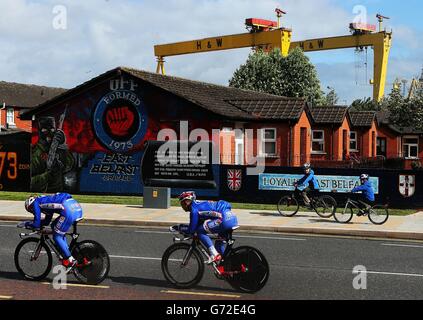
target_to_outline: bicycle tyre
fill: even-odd
[[[102,245],[95,241],[90,240],[86,240],[75,244],[71,251],[73,257],[77,260],[79,264],[82,264],[85,257],[90,263],[90,265],[81,267],[74,268],[73,273],[78,281],[81,283],[91,285],[96,285],[104,281],[104,280],[108,275],[110,268],[110,259],[108,253]]]
[[[372,207],[369,211],[368,217],[371,222],[376,225],[383,225],[387,221],[389,217],[389,213],[388,209],[384,206],[380,205],[375,205],[377,206]],[[376,220],[375,217],[378,216],[378,217],[382,216],[382,219],[380,220]]]
[[[178,243],[174,244],[167,248],[162,257],[161,266],[163,274],[167,281],[177,288],[184,289],[192,288],[200,282],[204,274],[204,260],[202,256],[197,249],[191,250],[191,254],[188,258],[188,264],[192,261],[197,264],[198,268],[196,273],[193,273],[193,278],[186,281],[177,280],[170,270],[169,265],[170,261],[174,262],[175,259],[171,259],[172,254],[179,250],[183,258],[193,246],[185,243]],[[182,269],[181,263],[179,266]]]
[[[349,223],[352,220],[353,216],[353,210],[349,205],[348,207],[346,206],[343,211],[344,212],[337,212],[337,210],[336,209],[333,215],[335,219],[338,223],[345,224]],[[349,213],[347,213],[347,212],[349,208]]]
[[[38,281],[42,280],[46,278],[50,272],[52,267],[52,255],[50,250],[45,243],[41,243],[39,238],[26,238],[19,243],[15,250],[14,257],[15,266],[17,270],[25,279],[33,281]],[[46,252],[48,259],[46,268],[42,271],[40,275],[30,275],[25,272],[22,267],[19,261],[20,252],[24,246],[32,242],[35,244],[35,247],[41,246],[41,251],[42,249]]]
[[[226,278],[226,281],[235,289],[247,293],[255,293],[261,290],[266,284],[268,280],[270,272],[269,265],[264,255],[258,250],[252,247],[246,246],[234,248],[225,260],[224,267],[225,271],[234,272],[240,272]],[[246,272],[242,272],[241,269],[246,269]]]
[[[296,215],[299,210],[299,204],[297,200],[295,197],[289,196],[283,196],[278,202],[277,206],[279,214],[286,217],[291,217],[295,215]]]
[[[327,195],[326,195],[318,197],[315,207],[315,211],[320,217],[325,218],[329,218],[333,216],[337,209],[337,204],[336,200],[332,197]],[[323,212],[319,212],[319,210],[317,210],[321,207],[325,209],[329,209],[329,213]]]

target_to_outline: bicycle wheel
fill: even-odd
[[[47,277],[51,270],[52,266],[52,255],[50,250],[44,242],[43,244],[39,238],[27,238],[20,242],[16,248],[14,255],[14,260],[17,271],[26,279],[34,281],[39,281]]]
[[[223,264],[225,272],[229,272],[233,274],[225,278],[231,286],[237,290],[248,293],[255,293],[262,289],[266,284],[269,277],[269,266],[267,260],[261,252],[254,248],[246,246],[234,248],[225,260]]]
[[[283,196],[279,201],[277,206],[279,214],[283,216],[290,217],[294,216],[298,211],[299,210],[299,206],[298,202],[294,197],[290,196]]]
[[[375,206],[369,210],[369,214],[368,215],[369,219],[373,224],[377,225],[381,225],[385,223],[388,219],[389,215],[388,209],[384,206],[380,205],[377,205]]]
[[[73,256],[78,262],[78,264],[82,265],[87,261],[87,265],[74,268],[73,272],[78,281],[84,284],[96,285],[102,282],[108,275],[110,268],[110,261],[108,253],[101,244],[91,240],[87,240],[76,244],[71,250]]]
[[[324,195],[325,196],[318,197],[314,205],[315,207],[315,211],[320,217],[325,218],[330,218],[335,212],[337,208],[337,204],[335,199],[334,198],[330,196]]]
[[[337,222],[345,224],[350,222],[353,217],[353,210],[350,206],[346,205],[342,212],[338,212],[336,209],[333,215],[335,219]]]
[[[162,257],[161,264],[162,271],[167,281],[177,288],[192,288],[200,282],[204,273],[204,260],[200,253],[190,245],[185,243],[178,243],[170,246],[164,253]]]

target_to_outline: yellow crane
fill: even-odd
[[[269,51],[275,48],[279,48],[284,56],[288,55],[289,51],[300,46],[306,52],[354,48],[372,47],[374,50],[374,78],[371,82],[373,85],[373,97],[375,101],[380,101],[384,95],[386,80],[389,55],[392,43],[392,33],[382,29],[382,23],[384,19],[390,19],[379,14],[377,16],[379,23],[379,31],[376,33],[376,26],[372,25],[356,23],[350,25],[350,30],[354,33],[350,35],[312,39],[302,41],[292,42],[292,30],[286,28],[280,27],[280,19],[285,12],[279,9],[275,9],[279,22],[252,18],[246,20],[246,25],[249,33],[238,34],[214,37],[154,46],[154,51],[157,58],[157,73],[165,74],[165,57],[197,53],[243,48],[247,47],[260,48]]]

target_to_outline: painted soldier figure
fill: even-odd
[[[64,191],[65,187],[65,174],[71,171],[74,165],[74,158],[72,154],[68,149],[64,132],[60,129],[56,129],[55,118],[51,117],[43,117],[38,120],[39,136],[38,143],[32,147],[31,156],[31,191],[36,192],[41,192],[46,193]]]

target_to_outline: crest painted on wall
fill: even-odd
[[[403,197],[412,197],[415,193],[416,179],[414,175],[400,175],[399,178],[399,191]]]
[[[109,93],[103,97],[97,105],[94,113],[93,122],[93,126],[97,137],[104,146],[111,151],[123,153],[129,151],[143,139],[147,130],[147,117],[144,105],[142,101],[135,92],[127,90],[117,90]]]

